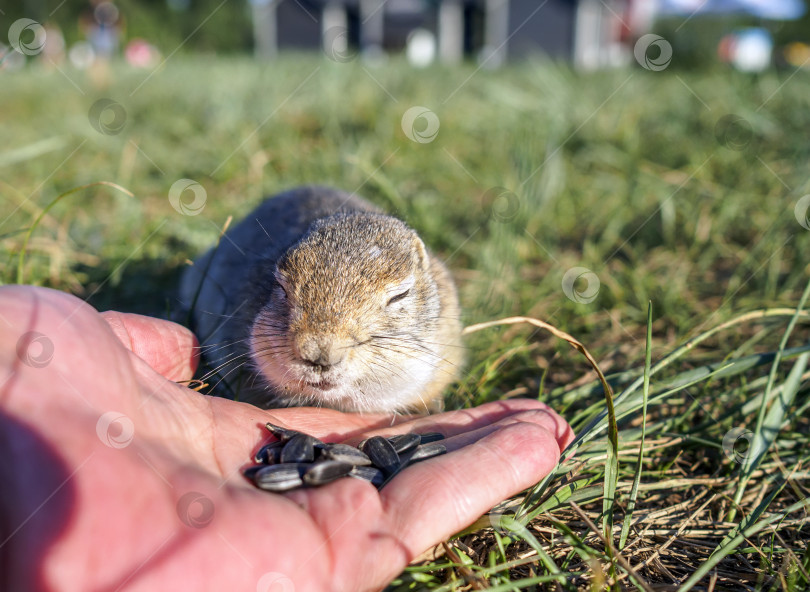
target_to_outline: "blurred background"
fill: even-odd
[[[62,1],[28,0],[2,6],[0,170],[0,280],[35,283],[73,292],[95,306],[172,317],[177,276],[189,261],[216,242],[230,215],[239,220],[265,196],[300,184],[325,184],[356,192],[407,220],[451,267],[458,281],[467,324],[512,315],[534,315],[574,334],[590,347],[608,372],[642,359],[648,300],[655,304],[654,340],[666,349],[745,310],[795,305],[808,276],[810,188],[807,172],[810,120],[810,16],[801,0],[260,0]],[[472,337],[470,375],[458,394],[465,404],[499,396],[533,395],[578,381],[583,368],[567,347],[540,333],[514,328]],[[722,337],[706,346],[713,357],[760,344],[761,332]]]
[[[392,53],[404,53],[414,66],[425,66],[437,60],[448,64],[470,59],[491,67],[537,55],[560,58],[583,70],[631,64],[636,41],[653,30],[664,35],[679,58],[679,66],[704,66],[721,61],[743,70],[756,71],[771,66],[802,66],[810,53],[808,33],[810,22],[803,0],[475,0],[152,0],[148,1],[66,0],[60,1],[26,0],[4,8],[3,19],[9,23],[27,18],[42,26],[23,27],[15,36],[32,49],[42,44],[43,58],[59,63],[68,58],[76,68],[87,68],[97,61],[121,55],[132,66],[149,67],[174,51],[238,54],[251,53],[266,59],[288,51],[324,51],[345,56],[360,52],[369,60],[379,60]],[[6,55],[5,68],[21,67],[31,50]]]

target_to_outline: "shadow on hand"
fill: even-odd
[[[49,550],[69,523],[76,504],[76,490],[70,479],[72,474],[60,459],[58,451],[42,439],[35,430],[6,414],[0,412],[0,485],[0,590],[45,590],[47,586],[43,578],[43,564]]]

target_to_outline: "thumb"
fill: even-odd
[[[191,379],[199,361],[199,345],[195,336],[186,328],[172,322],[135,314],[112,311],[101,312],[101,314],[123,345],[146,362],[157,372],[172,381],[183,381]]]

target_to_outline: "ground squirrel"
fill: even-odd
[[[222,381],[238,399],[264,407],[295,405],[324,406],[357,413],[441,410],[441,392],[456,377],[463,358],[460,316],[456,288],[445,266],[428,252],[418,235],[401,220],[384,214],[374,206],[354,195],[322,187],[300,187],[269,198],[224,236],[217,247],[201,257],[184,273],[180,293],[182,305],[192,311],[193,328],[200,339],[204,360],[219,374],[208,382]]]

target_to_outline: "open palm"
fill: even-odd
[[[0,290],[0,449],[6,452],[0,462],[0,589],[117,590],[182,590],[269,591],[370,590],[382,588],[416,555],[471,523],[497,502],[533,484],[550,471],[572,435],[567,423],[544,405],[530,400],[513,400],[421,418],[347,414],[325,409],[295,408],[265,411],[249,405],[201,395],[173,382],[190,379],[196,363],[194,338],[186,329],[172,323],[134,315],[99,313],[71,296],[49,290],[17,286]],[[268,421],[308,433],[327,441],[357,441],[371,433],[391,434],[413,431],[439,431],[447,435],[448,454],[410,466],[379,492],[367,482],[346,478],[322,487],[279,495],[257,490],[240,474],[260,445],[271,439],[263,425]]]

